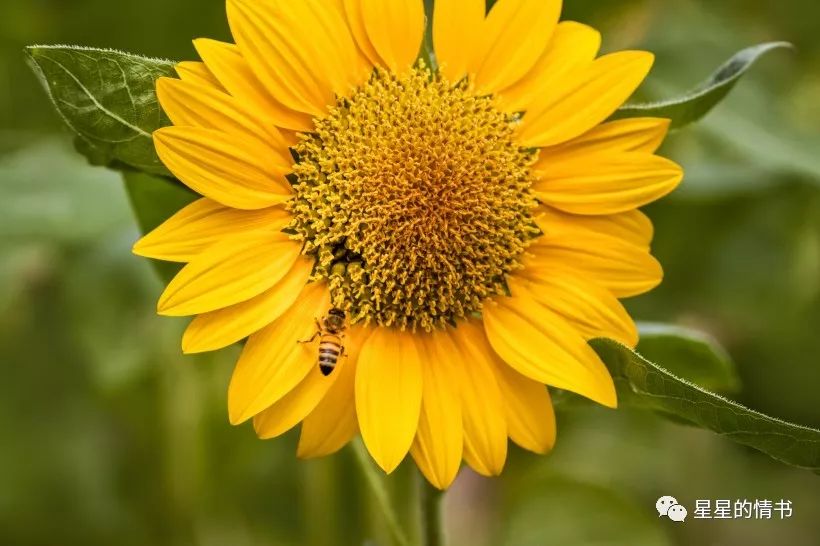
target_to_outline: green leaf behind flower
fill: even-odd
[[[793,47],[789,42],[769,42],[743,49],[732,57],[704,82],[690,92],[678,97],[657,102],[641,104],[628,104],[620,108],[612,118],[616,119],[638,117],[657,117],[671,119],[671,129],[681,128],[701,119],[726,97],[740,79],[760,57],[772,50]]]
[[[759,413],[704,389],[675,375],[659,365],[649,361],[627,347],[613,340],[599,338],[589,342],[607,366],[614,379],[621,404],[653,410],[676,421],[711,430],[736,442],[756,449],[781,462],[820,473],[820,430],[790,423]]]
[[[723,347],[709,335],[692,329],[669,324],[644,322],[638,324],[640,339],[636,351],[649,361],[662,362],[667,370],[710,391],[725,393],[738,391],[740,383],[733,361]]]
[[[142,233],[148,233],[189,203],[200,197],[178,181],[167,178],[134,171],[124,171],[123,177],[130,202]],[[153,265],[163,281],[168,282],[176,275],[180,268],[180,264],[151,260]]]
[[[155,92],[155,82],[160,76],[174,76],[174,62],[137,56],[113,50],[88,48],[73,46],[31,46],[26,49],[27,60],[41,82],[63,120],[77,135],[76,147],[92,164],[121,168],[130,168],[154,174],[166,175],[170,174],[156,155],[152,138],[153,130],[170,123],[160,107]]]

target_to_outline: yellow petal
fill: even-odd
[[[458,377],[451,369],[455,366],[464,366],[452,341],[446,332],[437,331],[430,335],[424,335],[420,343],[423,353],[423,394],[421,411],[416,438],[411,449],[411,453],[419,468],[431,484],[442,490],[450,486],[458,473],[462,457],[463,447],[462,416]]]
[[[639,210],[631,210],[616,214],[596,216],[588,215],[578,215],[563,212],[543,204],[536,210],[535,220],[542,232],[548,235],[566,235],[572,237],[576,234],[591,234],[606,235],[622,239],[640,247],[648,248],[653,238],[654,230],[651,220]]]
[[[527,110],[531,104],[569,74],[587,67],[594,59],[600,47],[601,37],[599,32],[592,28],[569,20],[558,24],[548,45],[534,66],[522,79],[499,93],[503,109],[507,112],[518,112]]]
[[[357,415],[363,440],[372,456],[385,472],[390,473],[398,466],[408,451],[414,439],[419,421],[422,393],[422,361],[413,334],[380,327],[375,329],[362,347],[358,361],[355,385]]]
[[[354,384],[358,359],[347,357],[333,374],[338,376],[325,395],[315,408],[303,421],[296,455],[301,458],[312,458],[328,455],[339,450],[353,438],[358,430],[354,392]],[[357,354],[363,340],[353,334],[348,352]]]
[[[585,338],[606,337],[615,339],[633,348],[638,342],[638,332],[634,322],[622,305],[609,291],[579,276],[557,271],[550,275],[530,274],[526,271],[520,271],[508,279],[508,285],[513,295],[527,296],[553,311],[574,325]]]
[[[259,231],[278,232],[290,222],[292,216],[282,207],[273,207],[250,211],[239,210],[224,206],[210,199],[201,198],[186,206],[141,239],[134,245],[133,252],[140,256],[174,262],[190,262],[210,246],[224,239],[244,232]]]
[[[504,404],[493,367],[493,353],[480,326],[472,322],[461,322],[451,335],[456,346],[453,350],[453,354],[460,354],[460,361],[453,369],[457,375],[457,382],[461,396],[464,433],[464,456],[469,465],[477,472],[486,476],[500,475],[506,460],[508,431],[505,416]]]
[[[278,100],[291,109],[321,117],[335,101],[332,87],[326,79],[326,73],[313,63],[313,53],[305,46],[318,37],[303,33],[304,28],[294,16],[303,2],[285,2],[281,1],[261,2],[250,0],[227,0],[227,13],[231,32],[242,54],[259,80]]]
[[[285,276],[273,286],[261,294],[246,301],[221,309],[199,315],[190,323],[183,336],[182,343],[183,351],[187,354],[216,350],[232,344],[258,331],[278,318],[293,305],[302,289],[306,285],[314,264],[314,259],[305,257],[299,257]]]
[[[160,78],[157,83],[157,96],[164,111],[175,125],[187,125],[217,130],[236,136],[241,140],[253,139],[260,149],[265,149],[268,154],[276,156],[276,164],[288,165],[293,162],[285,140],[277,128],[271,124],[260,123],[254,112],[248,109],[238,100],[212,86],[206,86],[171,78]]]
[[[366,30],[362,10],[362,0],[342,0],[347,21],[353,36],[359,49],[374,66],[384,64],[369,38]]]
[[[289,108],[273,97],[255,75],[236,45],[209,39],[196,39],[194,43],[195,48],[209,69],[230,94],[254,109],[260,117],[271,120],[276,126],[298,131],[309,131],[313,129],[312,116]]]
[[[558,234],[554,236],[542,236],[528,250],[528,255],[522,260],[525,268],[538,275],[547,276],[553,271],[563,271],[573,275],[579,275],[609,290],[618,298],[630,297],[649,291],[661,282],[663,275],[661,266],[648,249],[614,237],[599,234],[578,232],[574,234]]]
[[[309,0],[308,4],[313,11],[317,25],[316,32],[327,32],[328,38],[322,46],[332,51],[322,51],[318,53],[320,61],[327,63],[336,56],[342,66],[331,66],[330,70],[338,71],[334,77],[334,89],[338,95],[345,96],[349,94],[350,89],[363,83],[369,78],[374,65],[358,46],[347,19],[343,0],[332,0],[327,6],[325,0]],[[304,22],[309,24],[310,20],[306,17]]]
[[[250,140],[238,141],[237,137],[219,131],[195,127],[180,127],[172,126],[159,129],[153,133],[156,150],[161,160],[173,174],[194,191],[230,207],[251,210],[269,207],[283,202],[290,197],[291,189],[282,175],[290,170],[290,165],[276,164],[272,159],[270,149],[257,144]]]
[[[328,376],[323,375],[317,364],[312,368],[302,382],[282,398],[265,410],[254,417],[254,427],[259,437],[263,439],[273,438],[288,431],[314,411],[344,373],[348,389],[347,394],[352,404],[353,396],[352,381],[344,370],[348,366],[355,368],[355,361],[358,357],[357,350],[358,345],[352,340],[358,337],[358,333],[351,329],[346,336],[344,342],[344,351],[347,356],[341,356],[336,369]],[[338,416],[331,416],[331,421],[336,422]]]
[[[282,31],[284,39],[283,43],[304,52],[306,65],[314,71],[313,77],[321,87],[329,87],[337,96],[347,96],[352,88],[362,83],[368,77],[372,67],[360,54],[346,21],[342,7],[334,1],[320,0],[304,0],[296,2],[280,0],[274,13],[288,28]],[[305,40],[305,36],[310,36],[310,40]]]
[[[553,146],[579,136],[603,121],[628,99],[649,72],[654,58],[651,53],[639,51],[623,51],[603,56],[592,62],[587,69],[575,72],[544,92],[529,108],[523,119],[519,139],[523,146],[538,147]]]
[[[498,297],[485,305],[483,311],[484,323],[487,336],[493,348],[502,359],[520,373],[536,381],[574,392],[610,407],[616,407],[616,398],[613,380],[597,355],[587,344],[575,327],[553,312],[526,296]]]
[[[482,28],[485,16],[485,0],[437,0],[434,4],[433,25],[433,40],[436,57],[441,71],[449,81],[455,83],[464,77],[474,52],[480,44]]]
[[[547,387],[522,375],[500,360],[495,358],[495,367],[499,387],[502,395],[509,436],[519,446],[530,451],[543,454],[549,452],[554,446],[556,434],[555,415]]]
[[[183,268],[168,285],[158,301],[158,312],[163,315],[174,316],[186,316],[223,308],[249,299],[262,293],[285,276],[299,255],[301,246],[298,242],[292,241],[284,234],[268,232],[249,232],[223,241],[214,245]]]
[[[223,87],[203,62],[187,61],[175,64],[175,70],[179,77],[184,81],[200,85],[210,86],[222,91],[224,91]]]
[[[615,153],[632,152],[654,153],[660,146],[669,130],[670,120],[659,118],[632,118],[603,123],[580,136],[563,144],[541,150],[538,161],[534,167],[535,170],[548,170],[553,163],[563,163],[573,160],[578,160],[582,161],[596,155],[611,155]]]
[[[342,14],[344,16],[345,13],[344,8],[344,0],[326,0],[330,7],[332,7],[336,9],[338,13]],[[346,17],[345,20],[346,22]]]
[[[232,424],[241,423],[268,408],[281,399],[301,382],[316,365],[318,352],[316,343],[298,343],[309,338],[316,332],[315,320],[325,314],[329,307],[329,295],[325,284],[312,282],[302,290],[297,302],[275,321],[265,328],[250,336],[235,367],[228,390],[229,419]]]
[[[475,75],[475,83],[478,90],[494,93],[512,85],[523,77],[532,69],[547,46],[558,21],[561,10],[561,0],[499,0],[492,8],[481,30],[481,40],[470,67],[469,71]]]
[[[367,35],[375,50],[388,68],[395,73],[404,72],[412,66],[420,52],[425,26],[424,6],[422,0],[360,0],[362,19]]]
[[[335,374],[324,376],[317,367],[313,367],[302,381],[282,398],[266,409],[254,416],[253,423],[257,436],[261,439],[271,439],[277,437],[293,428],[313,410],[335,381]]]
[[[634,209],[656,200],[672,191],[683,179],[682,169],[676,163],[661,157],[641,152],[625,152],[590,156],[583,160],[581,156],[564,161],[555,161],[546,166],[544,171],[535,173],[540,177],[533,186],[534,193],[541,202],[561,210],[572,213],[597,215],[612,214]]]

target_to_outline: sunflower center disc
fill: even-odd
[[[347,99],[340,99],[327,117],[315,120],[315,132],[303,134],[296,146],[295,197],[290,206],[295,218],[291,227],[305,242],[305,252],[318,258],[313,277],[328,279],[334,305],[346,311],[352,321],[428,331],[480,311],[484,299],[506,292],[504,276],[518,266],[521,253],[539,232],[530,215],[535,203],[530,191],[535,152],[519,148],[514,139],[514,119],[498,110],[492,97],[473,95],[466,79],[455,86],[421,66],[399,76],[379,69]]]

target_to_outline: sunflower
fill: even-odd
[[[432,485],[445,489],[457,475],[462,459],[481,475],[499,475],[505,463],[509,439],[525,449],[544,454],[552,448],[557,430],[547,385],[574,392],[611,408],[617,405],[612,377],[586,340],[604,335],[634,347],[638,332],[619,299],[647,292],[660,282],[663,270],[650,253],[652,224],[638,208],[670,192],[682,178],[681,168],[655,154],[669,127],[664,119],[607,120],[646,77],[654,58],[649,52],[625,51],[598,56],[600,33],[580,23],[559,21],[560,0],[499,0],[487,14],[484,0],[436,0],[430,25],[434,53],[422,47],[427,23],[422,0],[227,0],[227,15],[235,45],[202,38],[193,42],[202,61],[178,64],[179,79],[159,79],[156,94],[173,125],[154,132],[156,151],[171,173],[201,196],[134,245],[138,255],[186,264],[159,297],[158,313],[171,316],[194,316],[181,341],[186,354],[215,350],[247,338],[229,385],[229,418],[235,425],[251,419],[260,438],[277,437],[301,423],[298,456],[313,457],[334,453],[359,433],[374,460],[390,473],[409,453]],[[347,325],[335,371],[325,376],[317,365],[318,342],[309,343],[331,308],[345,313]]]

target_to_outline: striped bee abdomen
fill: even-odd
[[[339,336],[330,334],[323,334],[320,339],[318,361],[321,373],[326,376],[330,375],[335,368],[342,350],[341,339]]]

